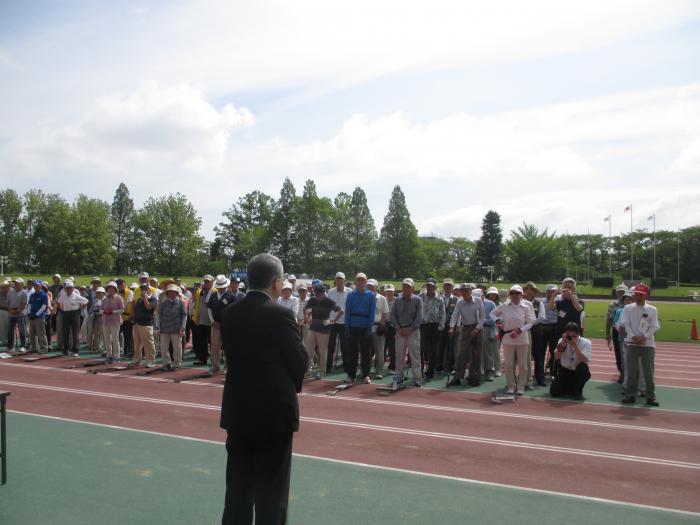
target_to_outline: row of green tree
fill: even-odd
[[[123,274],[147,270],[160,275],[221,273],[244,268],[249,257],[266,250],[279,256],[289,271],[327,277],[339,270],[351,273],[362,270],[384,279],[406,276],[450,275],[457,279],[555,280],[570,274],[580,280],[611,274],[630,275],[630,249],[634,249],[634,277],[653,277],[655,250],[656,276],[677,280],[679,256],[682,282],[700,282],[700,225],[677,232],[641,230],[612,238],[600,235],[562,235],[525,224],[511,232],[504,242],[499,213],[490,210],[481,220],[481,237],[475,241],[462,237],[419,236],[399,185],[393,189],[382,225],[378,230],[368,208],[366,194],[360,187],[332,198],[318,196],[314,181],[307,180],[299,196],[290,179],[285,180],[277,198],[256,190],[240,197],[223,215],[210,242],[200,234],[202,221],[195,208],[182,193],[149,199],[137,210],[128,188],[120,183],[111,204],[81,195],[70,204],[62,196],[33,190],[19,196],[12,188],[0,191],[0,256],[7,256],[7,272],[39,273],[66,272],[78,274],[107,273]]]

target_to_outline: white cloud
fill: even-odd
[[[154,82],[144,82],[132,93],[125,95],[112,95],[99,97],[83,117],[76,122],[55,128],[46,123],[35,140],[14,143],[9,146],[9,157],[28,176],[40,176],[55,170],[97,171],[106,176],[135,172],[155,174],[181,170],[190,172],[214,168],[222,163],[233,130],[253,125],[253,115],[245,108],[237,108],[232,104],[226,104],[220,112],[206,100],[201,91],[186,84],[163,88]]]

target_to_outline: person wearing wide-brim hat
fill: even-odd
[[[546,345],[548,355],[546,358],[546,366],[550,371],[550,377],[554,377],[557,364],[554,358],[554,354],[557,346],[559,336],[557,331],[558,317],[558,311],[556,303],[556,299],[559,293],[559,287],[555,284],[548,284],[545,288],[545,298],[544,303],[545,319],[539,322],[542,329],[543,344]]]
[[[110,281],[105,285],[106,295],[102,300],[102,327],[107,363],[119,362],[121,358],[121,348],[119,340],[120,333],[120,329],[122,322],[122,314],[125,308],[123,299],[118,293],[118,284],[114,281]]]
[[[155,335],[159,336],[162,361],[163,366],[169,371],[182,366],[182,341],[184,336],[187,319],[187,310],[181,298],[181,288],[174,282],[166,287],[156,311],[155,328]],[[170,351],[172,345],[172,358]]]
[[[211,321],[211,329],[210,334],[211,342],[210,346],[211,364],[210,372],[215,373],[219,372],[221,368],[222,338],[221,323],[223,320],[223,313],[225,309],[236,301],[234,294],[229,290],[230,281],[226,276],[219,274],[215,279],[213,285],[214,289],[208,298],[207,305]]]

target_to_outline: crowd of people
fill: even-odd
[[[388,369],[397,389],[406,384],[408,376],[416,388],[439,374],[446,374],[448,387],[460,385],[475,387],[505,373],[507,394],[522,395],[525,391],[548,386],[552,397],[570,396],[581,401],[586,382],[590,379],[591,342],[583,336],[585,325],[585,303],[577,296],[575,279],[565,278],[561,285],[547,284],[542,297],[532,281],[506,290],[445,279],[440,285],[431,277],[419,288],[411,278],[403,279],[400,290],[359,273],[350,287],[341,271],[330,286],[319,280],[297,282],[295,275],[286,275],[278,302],[293,312],[309,358],[308,376],[321,377],[341,367],[347,383],[380,380]],[[242,298],[245,285],[236,277],[206,275],[190,287],[176,277],[159,282],[144,271],[130,287],[122,278],[103,283],[100,277],[93,278],[89,287],[77,287],[74,279],[54,275],[51,284],[38,280],[25,282],[20,278],[0,282],[0,346],[13,350],[19,341],[19,352],[49,352],[55,334],[55,348],[65,355],[80,356],[80,343],[86,344],[90,353],[101,353],[108,364],[128,359],[130,365],[154,367],[158,351],[164,368],[173,370],[182,366],[183,351],[191,349],[195,356],[195,365],[208,366],[213,374],[223,369],[221,321],[224,309]],[[657,310],[645,301],[650,290],[642,283],[629,290],[623,283],[616,290],[617,298],[610,303],[606,317],[606,337],[614,352],[626,403],[634,403],[636,395],[645,395],[647,404],[657,406],[653,381],[655,333],[659,328]],[[501,348],[505,361],[501,367]]]

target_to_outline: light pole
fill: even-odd
[[[653,236],[652,240],[653,252],[653,278],[656,279],[656,252],[655,247],[656,249],[655,232],[655,214],[650,215],[647,220],[652,220],[653,222]]]
[[[680,284],[680,228],[677,233],[677,288],[679,288]]]
[[[630,281],[634,281],[634,253],[633,230],[633,215],[632,204],[631,204],[625,208],[625,212],[630,211]]]
[[[0,277],[4,277],[4,265],[9,263],[9,257],[7,256],[0,256]]]

